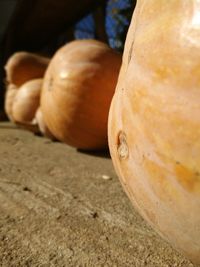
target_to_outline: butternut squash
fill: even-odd
[[[164,0],[138,0],[127,36],[120,75],[115,94],[113,98],[109,115],[109,146],[114,165],[123,186],[131,201],[145,219],[166,239],[195,263],[200,263],[200,2],[196,0],[185,1],[179,0],[168,1]]]

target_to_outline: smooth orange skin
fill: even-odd
[[[19,52],[17,52],[12,55],[8,60],[5,66],[6,76],[6,80],[8,84],[13,84],[17,87],[19,87],[25,83],[26,82],[33,79],[42,78],[45,72],[50,60],[49,58],[45,57],[35,54],[23,51]]]
[[[108,133],[110,150],[113,162],[122,184],[131,201],[145,219],[166,239],[195,263],[200,263],[200,62],[200,21],[199,17],[200,3],[196,0],[185,1],[179,0],[168,1],[164,0],[138,0],[137,4],[128,33],[123,56],[123,61],[115,94],[110,108]]]
[[[31,122],[29,123],[31,123],[35,116],[37,110],[40,104],[40,96],[42,85],[43,80],[41,79],[33,79],[23,84],[17,91],[17,93],[13,102],[12,109],[12,114],[14,121],[21,123]]]
[[[107,135],[107,126],[109,107],[114,93],[121,64],[121,55],[114,51],[105,44],[101,42],[93,40],[80,40],[69,43],[57,51],[50,63],[45,75],[41,97],[41,109],[47,126],[53,135],[59,140],[77,148],[89,150],[103,149],[108,146]]]

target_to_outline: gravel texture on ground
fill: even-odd
[[[135,210],[124,192],[112,165],[109,153],[85,153],[58,142],[54,142],[42,137],[35,136],[31,133],[17,128],[10,123],[0,123],[0,266],[5,267],[31,266],[49,267],[92,266],[97,267],[102,266],[109,267],[190,267],[194,266],[162,239],[149,227]]]

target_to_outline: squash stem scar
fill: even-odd
[[[126,136],[124,132],[120,131],[118,135],[117,144],[117,149],[118,155],[120,159],[124,159],[128,158],[129,154],[129,152],[128,145],[126,140]]]

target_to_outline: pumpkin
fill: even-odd
[[[12,114],[14,121],[23,123],[30,122],[34,119],[35,115],[40,103],[40,95],[42,84],[42,79],[35,79],[27,82],[22,85],[17,91],[17,93],[13,102],[12,109]]]
[[[122,67],[110,110],[108,131],[110,152],[116,171],[127,194],[134,205],[145,219],[166,239],[195,263],[200,263],[200,62],[200,21],[199,16],[200,4],[198,0],[185,1],[177,0],[171,1],[159,0],[138,0],[129,29],[124,50]]]
[[[26,81],[39,78],[42,78],[45,72],[50,60],[49,58],[41,56],[27,52],[21,51],[23,52],[17,52],[12,55],[8,60],[5,66],[6,76],[6,80],[8,84],[13,84],[18,87],[25,83]]]
[[[40,95],[42,84],[42,79],[50,60],[49,58],[41,56],[27,52],[15,52],[8,60],[5,67],[6,75],[6,86],[5,105],[5,110],[8,117],[11,121],[21,126],[26,129],[30,130],[34,132],[40,132],[44,135],[53,139],[53,138],[47,127],[44,122],[43,117],[39,108],[40,100]]]
[[[29,81],[28,81],[18,88],[17,88],[11,84],[8,88],[6,100],[6,111],[11,120],[12,121],[23,128],[31,131],[36,133],[40,133],[47,137],[51,139],[55,139],[44,122],[43,115],[40,109],[40,97],[43,79],[34,79]]]
[[[44,77],[44,81],[41,96],[41,108],[46,124],[54,136],[59,140],[77,148],[87,150],[102,149],[108,146],[107,139],[107,123],[110,104],[115,88],[121,63],[121,55],[116,52],[100,41],[90,40],[77,40],[69,43],[58,50],[53,57],[48,67]]]
[[[6,88],[5,101],[4,108],[5,106],[5,111],[9,119],[9,120],[14,121],[12,117],[12,105],[18,89],[21,86],[26,82],[33,79],[42,78],[47,67],[49,62],[49,59],[38,55],[22,51],[24,52],[17,52],[12,55],[8,60],[4,68],[5,68],[6,76]]]
[[[9,86],[8,89],[6,97],[6,102],[5,102],[7,107],[6,111],[7,111],[9,116],[13,122],[24,128],[25,128],[34,132],[38,132],[39,130],[35,120],[35,116],[40,103],[40,95],[42,84],[42,79],[35,79],[24,83],[23,85],[16,89],[16,87]]]

